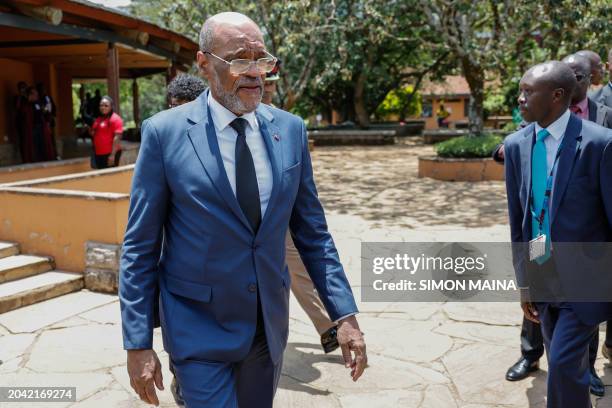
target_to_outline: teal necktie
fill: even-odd
[[[535,216],[532,215],[532,238],[536,238],[540,233],[538,218],[541,213],[545,195],[548,175],[547,166],[547,156],[545,140],[550,134],[546,129],[541,129],[537,134],[532,156],[532,195],[533,199],[532,208]],[[541,233],[546,235],[546,254],[536,259],[537,264],[542,264],[550,258],[550,232],[548,208],[546,208]]]

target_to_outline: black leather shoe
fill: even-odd
[[[177,382],[175,377],[173,377],[171,384],[171,391],[175,401],[177,405],[182,407],[185,406],[185,405],[179,383]]]
[[[337,339],[337,326],[334,326],[321,335],[321,344],[323,349],[326,354],[336,350],[339,346]]]
[[[523,379],[527,377],[529,373],[539,370],[539,360],[531,361],[524,357],[521,357],[514,365],[509,368],[506,374],[506,380],[511,381],[518,381]]]
[[[590,393],[594,395],[599,397],[603,397],[605,393],[605,389],[604,385],[602,381],[595,371],[593,367],[590,370]]]

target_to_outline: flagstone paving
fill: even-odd
[[[447,183],[417,178],[417,155],[432,153],[432,147],[409,141],[397,146],[359,148],[355,147],[316,148],[312,156],[320,195],[327,211],[329,224],[361,310],[358,317],[368,345],[369,367],[357,383],[352,382],[338,352],[326,356],[321,350],[318,337],[307,317],[292,297],[291,304],[290,333],[275,407],[361,407],[372,408],[407,407],[424,408],[545,407],[546,363],[542,360],[542,370],[524,381],[511,383],[504,380],[505,371],[519,356],[519,324],[522,316],[516,303],[443,303],[361,302],[360,245],[362,241],[507,241],[509,236],[504,187],[502,182],[468,183]],[[145,407],[130,389],[121,342],[119,304],[116,296],[82,291],[0,315],[0,386],[77,386],[77,403],[31,404],[27,407]],[[171,378],[161,340],[161,332],[155,331],[154,345],[163,364],[165,390],[159,392],[161,407],[175,407],[169,388]],[[596,366],[607,387],[608,396],[595,401],[597,408],[612,407],[612,371],[600,356]],[[1,407],[24,407],[20,404],[0,403]]]

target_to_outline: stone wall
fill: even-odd
[[[87,241],[85,245],[85,260],[86,268],[84,274],[85,288],[92,291],[117,294],[118,289],[118,282],[119,266],[121,254],[121,245],[113,244],[109,244],[93,241]]]

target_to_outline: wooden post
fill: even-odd
[[[166,75],[166,87],[172,80],[177,74],[177,66],[174,60],[171,65],[171,66],[167,68]]]
[[[139,100],[139,90],[137,81],[137,77],[133,79],[132,88],[133,111],[133,116],[136,128],[140,128],[140,123]]]
[[[119,56],[117,47],[112,43],[108,43],[107,56],[107,81],[108,93],[114,102],[114,111],[119,115],[121,115],[120,109],[119,86]]]

